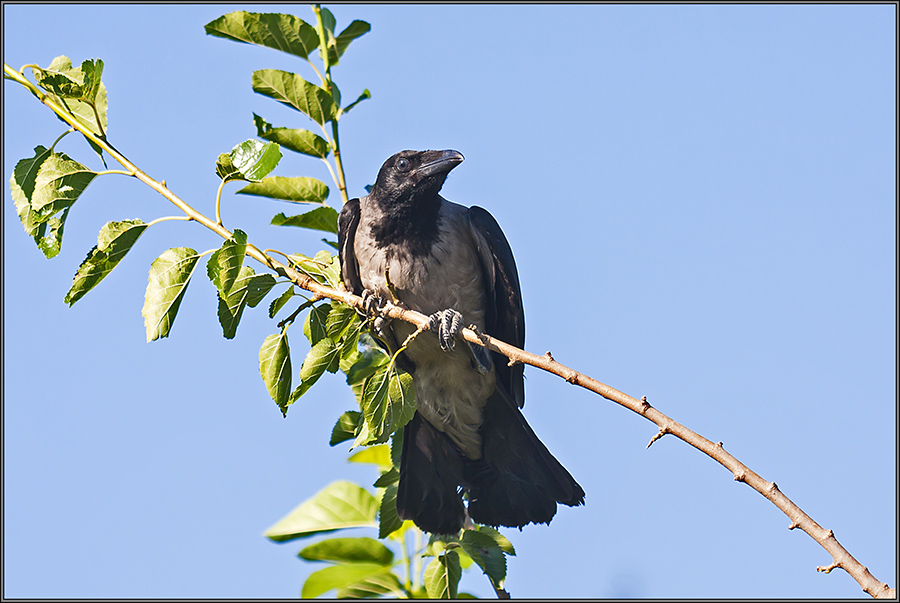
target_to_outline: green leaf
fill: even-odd
[[[313,347],[326,336],[325,324],[332,307],[330,303],[324,303],[317,306],[313,306],[308,314],[304,323],[304,334],[310,342]]]
[[[76,272],[73,283],[64,300],[70,307],[105,278],[116,266],[137,241],[148,225],[138,219],[106,223],[99,232],[97,245],[91,250]]]
[[[217,18],[204,26],[207,34],[246,43],[253,44],[282,51],[308,60],[308,56],[318,45],[319,39],[315,28],[296,16],[271,13],[255,13],[243,11],[236,11]]]
[[[225,241],[220,249],[212,253],[207,263],[207,275],[222,296],[226,295],[233,285],[242,267],[246,249],[247,234],[236,228],[231,238]]]
[[[225,296],[218,294],[218,315],[224,336],[229,339],[234,337],[245,306],[255,307],[271,289],[276,283],[275,278],[270,274],[256,274],[249,266],[242,266],[231,288]]]
[[[505,554],[500,547],[490,535],[474,530],[464,530],[460,542],[463,549],[485,573],[497,587],[502,588],[505,580],[507,569]]]
[[[392,485],[398,483],[399,479],[399,472],[397,468],[393,466],[387,471],[383,472],[373,484],[374,487],[379,488],[387,488]]]
[[[364,21],[358,20],[353,20],[335,39],[335,50],[338,58],[342,56],[351,42],[356,39],[367,33],[371,30],[370,24]],[[338,65],[338,60],[331,60],[331,66]]]
[[[429,598],[437,599],[456,598],[458,585],[461,575],[459,557],[455,551],[450,550],[435,558],[425,569],[424,578],[425,585]]]
[[[375,347],[368,347],[359,356],[346,372],[348,385],[354,385],[363,382],[380,368],[386,365],[390,361],[390,357],[381,348]]]
[[[358,104],[363,101],[367,99],[371,98],[371,94],[368,89],[364,89],[360,96],[354,101],[342,109],[342,113],[345,114],[347,113]]]
[[[101,59],[84,61],[80,67],[73,68],[70,60],[63,55],[54,59],[47,68],[32,67],[32,71],[38,84],[47,91],[50,98],[69,110],[78,121],[96,135],[104,135],[107,127],[107,92],[104,84],[100,81],[103,69],[103,63]],[[95,151],[101,152],[95,147]]]
[[[225,181],[244,180],[252,182],[259,182],[276,167],[282,156],[278,144],[273,142],[264,143],[253,138],[236,145],[228,154],[221,154],[217,160],[216,169],[217,175]]]
[[[329,194],[329,189],[322,181],[308,177],[289,177],[273,176],[264,179],[260,182],[249,184],[238,190],[236,194],[243,194],[260,196],[298,203],[307,203],[324,204]]]
[[[303,154],[323,159],[327,158],[331,150],[327,141],[309,130],[274,127],[258,115],[253,113],[254,120],[257,130],[257,135],[262,138],[277,143],[287,149]]]
[[[356,350],[356,342],[358,341],[359,327],[361,323],[359,316],[354,308],[336,300],[331,301],[332,308],[327,317],[326,322],[326,334],[337,342],[344,338],[348,345],[352,344],[352,349]]]
[[[390,567],[393,561],[394,553],[382,543],[374,539],[366,537],[358,537],[354,538],[336,538],[326,539],[306,547],[299,552],[298,556],[308,561],[330,561],[350,563],[366,562],[379,564],[383,566]]]
[[[315,598],[331,590],[344,588],[390,572],[383,565],[369,563],[349,563],[330,566],[312,573],[304,583],[301,593],[301,598]]]
[[[252,79],[252,88],[256,92],[274,99],[305,114],[321,126],[333,119],[335,109],[331,94],[326,90],[307,81],[297,74],[279,70],[266,69],[253,72]]]
[[[323,206],[312,210],[303,214],[287,217],[284,213],[280,213],[271,220],[271,225],[282,226],[292,226],[324,231],[337,234],[337,226],[338,212],[329,206]]]
[[[498,546],[508,555],[514,556],[516,555],[515,550],[511,542],[496,529],[488,526],[479,526],[478,531],[491,537]]]
[[[70,208],[97,174],[63,154],[53,153],[39,145],[35,150],[35,157],[18,161],[10,180],[11,194],[20,220],[27,234],[31,236],[47,258],[55,257],[60,251],[64,225]]]
[[[290,353],[286,330],[284,328],[281,333],[269,335],[264,341],[259,352],[259,369],[262,378],[270,395],[284,415],[286,415],[291,389],[291,368]]]
[[[390,594],[398,597],[402,596],[406,598],[406,594],[401,585],[397,575],[392,572],[384,572],[352,585],[338,589],[334,596],[339,599],[350,599],[373,598]]]
[[[294,286],[293,284],[280,295],[280,296],[271,302],[268,311],[269,318],[274,318],[277,314],[294,296]]]
[[[363,390],[362,407],[369,433],[369,440],[360,444],[385,443],[392,433],[410,421],[415,413],[415,397],[412,377],[408,373],[397,370],[395,366],[391,365],[382,370],[379,370],[366,380]]]
[[[168,336],[185,291],[198,261],[200,257],[195,250],[184,247],[168,249],[151,264],[142,314],[144,318],[148,342]]]
[[[376,527],[375,519],[378,509],[378,499],[358,485],[345,481],[338,481],[331,484],[298,506],[265,532],[265,536],[274,541],[281,542],[345,528],[360,527]]]
[[[402,527],[404,522],[399,516],[397,510],[396,501],[398,486],[396,483],[388,486],[383,493],[379,511],[379,538],[385,538]]]
[[[325,284],[329,283],[332,277],[330,273],[334,261],[338,256],[333,257],[326,250],[319,251],[313,258],[300,255],[294,255],[288,256],[294,268],[313,278],[318,282]]]
[[[349,462],[364,463],[374,464],[378,466],[386,469],[391,467],[390,454],[388,445],[375,445],[359,451],[347,458]]]
[[[334,446],[339,443],[355,438],[363,420],[362,413],[355,411],[347,411],[340,416],[333,429],[329,443],[330,446]]]
[[[305,360],[301,369],[300,373],[302,381],[313,381],[319,378],[326,370],[329,372],[335,372],[337,368],[338,353],[339,349],[334,341],[327,337],[319,341],[312,347]]]

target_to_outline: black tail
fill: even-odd
[[[462,529],[465,518],[465,510],[458,487],[463,481],[463,459],[448,436],[438,431],[417,412],[404,429],[400,468],[400,477],[396,502],[398,514],[401,519],[410,519],[423,531],[441,534],[455,534]]]
[[[529,523],[549,523],[557,511],[557,503],[574,506],[583,504],[585,494],[582,488],[536,436],[515,403],[498,387],[488,400],[484,409],[483,446],[483,457],[475,461],[466,460],[464,476],[468,482],[469,496],[468,514],[476,523],[520,528]]]
[[[466,459],[458,450],[447,435],[437,430],[417,413],[405,428],[397,500],[397,508],[400,518],[413,520],[418,527],[427,532],[446,534],[455,533],[462,529],[466,514],[461,497],[460,486],[469,492],[468,514],[476,523],[496,526],[521,527],[529,523],[549,523],[557,511],[557,503],[573,506],[584,503],[584,491],[569,473],[551,454],[530,428],[520,410],[499,387],[485,405],[481,435],[483,439],[483,457],[476,460]]]

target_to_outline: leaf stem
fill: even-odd
[[[161,217],[151,221],[147,225],[148,227],[164,221],[180,220],[183,221],[190,221],[193,219],[189,216],[168,216],[166,217]]]
[[[96,175],[101,175],[116,174],[129,176],[133,177],[135,175],[133,172],[126,170],[105,170],[97,172],[96,171]]]
[[[222,222],[220,212],[221,197],[226,180],[223,178],[218,188],[216,198],[215,209],[216,223],[220,226],[222,226]]]
[[[52,154],[56,145],[66,136],[71,133],[77,131],[73,128],[70,128],[58,137],[51,145],[49,150]]]

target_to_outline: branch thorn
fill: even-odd
[[[833,569],[841,567],[841,564],[838,562],[834,562],[827,566],[819,566],[816,568],[818,572],[821,572],[826,574],[830,573]]]
[[[669,433],[668,429],[664,427],[660,427],[659,431],[653,436],[647,445],[645,449],[649,449],[649,448],[654,442],[662,437],[668,433]]]

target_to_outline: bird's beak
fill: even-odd
[[[428,177],[438,174],[446,174],[458,165],[464,160],[464,156],[460,152],[453,150],[444,150],[438,158],[421,165],[416,171],[424,176]]]

